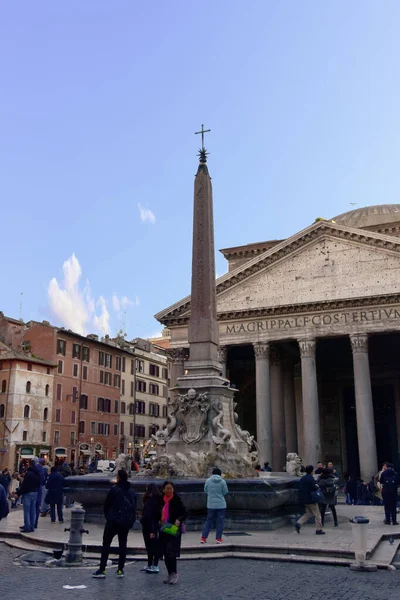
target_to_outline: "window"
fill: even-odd
[[[6,380],[3,380],[2,382],[1,391],[2,393],[6,393],[6,390],[7,384]]]
[[[27,368],[28,371],[32,371],[32,364],[30,363],[28,363]]]
[[[136,414],[145,414],[146,407],[145,406],[145,402],[143,401],[136,401]]]
[[[151,363],[150,362],[149,369],[149,374],[153,376],[159,377],[159,368],[158,366]]]
[[[121,402],[121,413],[124,414],[126,413],[126,404],[125,402]]]
[[[97,410],[100,412],[104,412],[104,398],[99,397],[97,400]]]
[[[110,434],[110,425],[108,424],[104,424],[104,435],[105,435],[109,436]]]
[[[134,404],[132,403],[130,404],[129,405],[129,415],[134,415],[135,413],[134,408]]]
[[[136,390],[142,392],[146,392],[146,382],[141,380],[137,380],[136,383]]]
[[[91,433],[92,435],[96,434],[96,422],[91,422]]]
[[[168,416],[168,409],[167,405],[164,405],[162,409],[162,414],[163,418],[167,418]]]
[[[134,373],[134,361],[135,360],[131,359],[131,375],[135,374]]]
[[[113,431],[114,429],[114,436],[118,436],[118,424],[114,424]]]
[[[105,355],[105,367],[111,369],[112,367],[112,355],[107,353]]]
[[[60,409],[56,409],[55,412],[55,422],[60,423],[61,421],[61,411]]]
[[[122,357],[122,372],[124,372],[125,374],[126,368],[126,357]]]
[[[88,410],[88,396],[84,394],[81,394],[80,399],[80,408],[86,410]]]
[[[130,394],[132,398],[134,395],[134,383],[135,382],[131,381],[131,385]]]
[[[65,356],[66,354],[66,341],[64,340],[58,339],[57,342],[57,354],[59,354]]]
[[[89,347],[85,346],[83,346],[83,355],[82,357],[84,361],[89,362],[90,358],[90,351]]]
[[[121,383],[121,379],[120,375],[116,375],[115,373],[114,378],[114,387],[116,387],[120,388]]]
[[[0,418],[4,418],[5,412],[5,406],[4,404],[0,404]]]
[[[99,355],[98,362],[99,365],[104,366],[104,353],[103,351],[99,351]]]
[[[97,430],[98,435],[104,435],[105,425],[104,423],[98,423],[98,432]]]
[[[25,405],[24,408],[24,419],[29,419],[30,417],[30,409],[29,405]]]
[[[85,421],[80,421],[79,424],[78,430],[79,434],[84,434],[85,432]]]
[[[48,407],[44,408],[43,416],[43,420],[46,421],[48,420],[48,408],[46,408]]]
[[[121,381],[121,391],[122,395],[125,395],[125,381],[123,378]]]
[[[149,393],[155,395],[159,395],[159,386],[156,384],[149,383]]]
[[[141,438],[145,438],[145,426],[143,425],[136,425],[135,428],[135,437]]]
[[[29,433],[25,430],[23,431],[23,435],[22,437],[23,441],[27,441],[27,433]]]
[[[45,396],[48,396],[49,394],[49,384],[46,384],[45,389]]]
[[[48,375],[50,375],[50,371],[51,372],[49,367],[47,367],[46,371]]]
[[[74,377],[78,377],[78,364],[73,364],[73,375]]]
[[[111,400],[109,399],[105,399],[104,408],[104,412],[111,413]]]
[[[73,343],[73,346],[72,357],[80,360],[81,354],[81,345],[79,344]]]
[[[44,431],[42,433],[42,442],[46,442],[47,440],[47,433],[48,432]]]
[[[76,422],[76,411],[72,411],[71,414],[71,424],[75,424]]]
[[[119,412],[119,401],[117,400],[115,400],[114,405],[114,413],[118,414]]]
[[[120,430],[121,436],[124,435],[124,422],[121,422],[120,425]]]
[[[99,375],[99,379],[100,383],[104,383],[104,371],[100,370]]]
[[[121,371],[121,358],[120,356],[116,356],[115,359],[115,370],[120,371]]]
[[[168,369],[164,368],[162,370],[162,378],[166,380],[168,379]]]
[[[78,398],[78,389],[77,387],[73,387],[72,394],[72,402],[77,402]]]
[[[29,381],[27,381],[26,386],[26,393],[30,393],[31,391],[31,382]]]
[[[150,403],[149,406],[149,415],[152,416],[159,416],[159,406],[158,404]]]
[[[111,386],[112,384],[112,374],[109,372],[105,372],[104,375],[104,383]]]
[[[57,384],[56,391],[56,399],[59,401],[61,401],[62,397],[62,384]]]
[[[58,374],[62,374],[63,372],[63,362],[62,360],[58,360],[58,365],[57,370]]]
[[[82,372],[82,376],[83,380],[87,380],[88,378],[88,368],[87,366],[83,366]]]
[[[3,368],[3,364],[1,360],[0,362],[0,370],[4,369]]]
[[[75,444],[75,431],[70,431],[70,442],[71,446],[74,446]]]
[[[159,428],[157,427],[159,426],[154,425],[150,425],[149,428],[149,436],[154,435],[155,435]]]
[[[60,443],[60,431],[55,430],[54,433],[54,444],[57,445]]]
[[[129,430],[129,434],[132,438],[133,434],[133,423],[128,424],[130,425]]]
[[[136,371],[142,373],[144,373],[144,361],[136,359]]]

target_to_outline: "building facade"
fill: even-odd
[[[400,370],[398,360],[400,339],[400,205],[381,205],[351,211],[328,221],[320,220],[289,238],[222,250],[229,263],[229,272],[216,281],[221,370],[237,388],[236,399],[240,425],[256,435],[262,460],[268,460],[275,470],[282,470],[287,452],[298,452],[306,463],[332,460],[340,471],[358,473],[367,480],[377,472],[378,464],[389,459],[400,469],[398,442],[400,431]],[[188,352],[187,327],[190,314],[190,296],[155,315],[169,329],[172,352],[171,387],[184,372],[184,362]]]

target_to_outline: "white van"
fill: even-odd
[[[114,461],[106,460],[99,460],[97,464],[97,472],[108,472],[113,471],[115,467],[115,463]]]

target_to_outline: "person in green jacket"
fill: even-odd
[[[201,543],[205,543],[209,534],[211,528],[215,519],[216,522],[216,542],[220,544],[223,542],[222,535],[224,526],[224,522],[226,507],[227,506],[225,497],[228,493],[228,488],[226,483],[222,476],[221,470],[217,466],[213,470],[212,475],[205,483],[204,490],[207,494],[207,506],[208,512],[201,539]]]

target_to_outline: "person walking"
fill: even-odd
[[[118,535],[119,551],[119,557],[116,575],[120,578],[124,577],[124,568],[127,551],[127,540],[129,531],[132,527],[136,519],[136,514],[137,494],[131,487],[125,470],[122,469],[118,471],[117,482],[109,491],[104,504],[104,512],[106,519],[106,523],[103,535],[103,541],[100,565],[99,569],[92,574],[92,578],[104,579],[106,575],[106,567],[112,541],[115,536]]]
[[[163,555],[167,570],[168,576],[163,583],[173,585],[177,583],[179,579],[179,575],[177,572],[177,559],[180,555],[182,527],[182,523],[185,521],[187,514],[186,509],[179,495],[176,494],[173,482],[169,481],[165,481],[162,488],[163,495],[162,502],[161,528],[160,535],[160,559]],[[164,530],[171,530],[171,525],[175,525],[178,528],[175,534]]]
[[[142,571],[149,573],[159,573],[159,530],[161,518],[162,500],[159,488],[153,483],[147,486],[143,499],[143,512],[141,520],[143,536],[147,553],[148,560],[147,565]]]
[[[322,528],[321,516],[317,500],[313,498],[313,492],[315,492],[319,489],[313,477],[314,467],[311,465],[306,465],[306,473],[300,480],[300,502],[305,505],[305,514],[299,518],[295,525],[296,533],[300,533],[301,526],[307,522],[311,517],[315,516],[316,530],[316,535],[324,535],[325,533]]]
[[[30,463],[18,492],[18,496],[22,496],[24,520],[24,525],[20,528],[22,532],[30,533],[34,531],[36,518],[36,503],[37,495],[40,485],[40,476],[35,467],[35,463],[32,459]]]
[[[63,497],[64,477],[58,472],[56,467],[52,467],[50,475],[45,485],[47,492],[45,496],[45,503],[50,506],[50,515],[52,524],[56,522],[56,507],[57,509],[58,522],[63,523]]]
[[[207,517],[202,534],[201,543],[206,543],[209,533],[214,521],[216,522],[216,542],[219,544],[223,543],[222,537],[224,525],[224,521],[227,503],[225,497],[228,493],[228,489],[226,481],[222,477],[221,470],[217,467],[215,467],[210,478],[209,477],[205,483],[204,490],[207,495]]]
[[[323,528],[324,526],[325,516],[327,505],[331,510],[334,521],[334,526],[337,527],[338,525],[338,521],[335,504],[335,495],[336,491],[335,478],[332,472],[331,468],[324,468],[322,473],[319,479],[318,484],[320,488],[324,495],[324,501],[320,503],[321,523]]]
[[[381,473],[380,482],[382,486],[382,495],[385,513],[385,524],[390,525],[398,525],[396,516],[397,494],[397,490],[399,483],[399,476],[394,469],[392,463],[386,463],[387,468]]]
[[[38,524],[41,507],[43,495],[43,491],[47,478],[47,472],[43,466],[45,462],[44,458],[38,459],[36,456],[34,459],[35,463],[35,467],[40,477],[40,486],[37,494],[36,505],[36,511],[35,530],[38,526]]]

